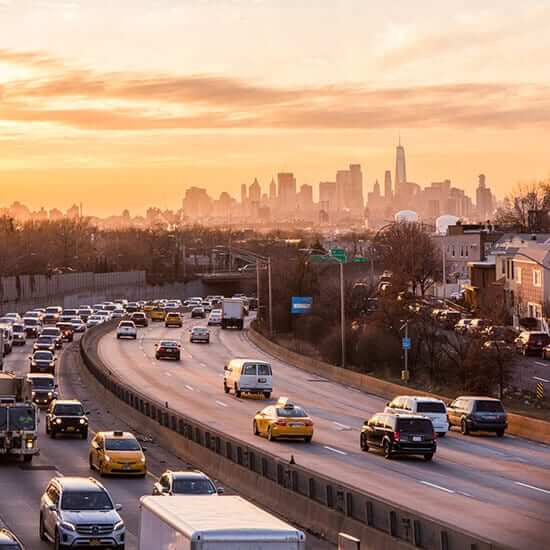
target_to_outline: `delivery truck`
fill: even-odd
[[[305,550],[305,534],[238,496],[225,496],[218,498],[206,498],[200,495],[178,495],[170,497],[154,496],[143,496],[140,501],[139,550]]]
[[[222,304],[222,324],[221,322],[222,329],[226,329],[232,327],[242,330],[244,326],[245,310],[245,306],[243,300],[240,298],[224,298]]]

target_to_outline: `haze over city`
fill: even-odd
[[[34,209],[70,206],[82,202],[88,215],[118,214],[123,206],[142,214],[149,205],[178,209],[186,188],[202,186],[216,199],[223,190],[238,198],[241,184],[260,180],[264,191],[278,172],[293,172],[299,184],[313,185],[316,201],[318,184],[352,163],[362,164],[364,198],[394,165],[399,133],[407,150],[407,176],[421,187],[447,179],[473,196],[482,172],[499,199],[511,191],[516,182],[547,178],[550,65],[548,58],[550,9],[541,2],[462,2],[460,8],[431,2],[384,4],[359,1],[307,2],[281,7],[280,2],[139,1],[135,2],[27,1],[0,1],[0,208],[20,199]]]

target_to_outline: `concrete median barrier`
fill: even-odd
[[[329,364],[297,353],[287,349],[271,341],[252,328],[248,329],[248,338],[259,348],[278,359],[296,367],[316,375],[321,376],[335,382],[354,387],[371,394],[390,400],[401,394],[435,397],[449,402],[449,396],[443,396],[419,390],[402,385],[386,381],[364,374]],[[543,443],[550,444],[550,422],[545,421],[509,412],[508,417],[509,426],[507,430],[510,434]]]
[[[102,363],[97,351],[99,339],[115,327],[112,323],[89,330],[80,341],[80,356],[77,360],[89,389],[106,407],[142,432],[151,433],[159,443],[234,488],[242,495],[300,527],[322,536],[336,544],[342,531],[364,542],[364,547],[380,550],[402,550],[420,548],[428,550],[511,550],[482,538],[436,521],[419,513],[339,482],[338,480],[284,460],[261,449],[250,445],[171,408],[168,403],[159,402],[133,388],[130,381],[120,379]]]

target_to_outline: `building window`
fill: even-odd
[[[536,287],[541,287],[542,285],[542,274],[541,270],[533,270],[533,285]]]
[[[522,282],[522,268],[518,267],[515,268],[516,282],[519,284],[523,283]]]
[[[506,273],[506,261],[503,259],[501,259],[501,271],[502,275],[505,275]]]
[[[455,257],[456,254],[455,251],[456,253],[455,249],[455,245],[452,245],[451,253],[452,257]]]

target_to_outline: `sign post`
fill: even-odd
[[[408,321],[406,321],[404,325],[405,333],[402,339],[402,348],[404,351],[404,369],[401,373],[401,379],[406,383],[409,381],[410,375],[408,367],[408,352],[411,348],[411,340],[408,335]]]
[[[299,315],[307,314],[311,313],[313,302],[313,297],[299,297],[293,296],[291,304],[291,313]]]
[[[536,385],[536,397],[538,401],[543,401],[544,397],[544,383],[542,382],[538,382]]]

